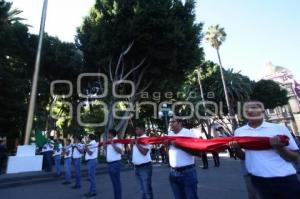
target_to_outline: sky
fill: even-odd
[[[257,80],[263,77],[266,73],[265,64],[270,61],[275,65],[287,68],[293,73],[296,80],[300,81],[300,11],[300,0],[200,0],[196,0],[196,21],[204,23],[203,31],[205,32],[209,26],[218,24],[225,29],[227,35],[226,40],[220,48],[220,52],[224,68],[232,68],[236,71],[241,71],[242,74],[250,77],[250,79]],[[95,0],[48,0],[48,7],[45,31],[52,36],[56,36],[62,40],[72,42],[76,33],[76,29],[82,22],[83,17],[87,15]],[[13,2],[15,8],[23,10],[21,16],[27,19],[26,23],[33,26],[29,31],[33,33],[38,33],[42,8],[43,0],[9,0]],[[205,54],[207,60],[211,60],[217,63],[217,56],[216,51],[203,41],[202,44]]]

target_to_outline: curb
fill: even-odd
[[[4,177],[6,178],[0,180],[0,189],[15,187],[22,186],[37,184],[42,183],[57,181],[60,181],[64,179],[63,177],[54,177],[54,173],[44,174],[46,173],[40,173],[40,172],[37,174],[32,174],[31,176],[13,177]],[[107,174],[107,170],[106,167],[101,167],[96,170],[96,175],[100,175]],[[81,170],[81,177],[88,177],[88,172],[85,168],[84,170]],[[121,170],[122,172],[127,171],[133,170],[133,168],[132,167],[124,166]],[[74,176],[75,175],[72,175],[72,179]]]

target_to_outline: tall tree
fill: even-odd
[[[279,84],[272,80],[261,80],[253,84],[253,91],[251,95],[251,98],[262,102],[264,105],[266,109],[273,109],[279,106],[282,106],[287,104],[288,103],[287,90],[283,89]]]
[[[196,24],[195,19],[194,8],[195,4],[193,0],[188,0],[184,3],[179,0],[97,0],[90,14],[84,21],[83,25],[78,31],[77,40],[77,44],[84,54],[85,66],[89,72],[100,72],[105,74],[113,80],[119,80],[121,76],[136,83],[140,78],[139,88],[145,91],[152,92],[177,91],[184,78],[184,74],[193,69],[194,65],[198,65],[202,57],[202,49],[198,47],[200,44],[202,24]],[[138,92],[133,99],[124,99],[135,102],[139,99]],[[110,101],[111,97],[105,100]]]
[[[234,117],[235,115],[235,113],[231,106],[228,95],[228,92],[224,76],[223,72],[223,68],[221,60],[220,55],[219,49],[222,44],[225,40],[226,38],[226,34],[224,28],[219,27],[219,25],[214,25],[216,26],[210,26],[205,34],[205,41],[211,45],[212,47],[216,49],[219,63],[223,88],[225,96],[226,104],[228,109],[229,115],[230,119],[231,118],[233,130],[234,129],[237,127],[237,123]]]
[[[16,138],[21,138],[24,132],[29,96],[30,94],[31,80],[33,72],[34,61],[38,39],[37,35],[28,33],[28,28],[17,15],[21,11],[11,10],[11,4],[1,0],[0,3],[0,91],[1,92],[0,101],[1,110],[0,115],[0,136],[7,136],[12,142]],[[75,45],[73,44],[62,42],[58,39],[46,35],[44,49],[42,56],[43,57],[38,90],[35,126],[45,130],[49,119],[49,106],[56,101],[50,94],[50,84],[53,80],[60,79],[66,79],[71,81],[76,89],[76,79],[82,68],[82,57]],[[71,99],[65,99],[72,101],[77,101],[76,92]],[[62,93],[68,93],[67,89],[59,86]]]
[[[208,101],[216,103],[218,107],[217,113],[212,115],[209,113],[207,115],[209,119],[198,118],[194,118],[194,122],[192,121],[189,123],[194,123],[194,126],[204,125],[208,128],[207,137],[211,136],[210,131],[211,126],[215,123],[221,123],[225,125],[227,123],[226,118],[223,113],[224,112],[226,113],[226,109],[224,110],[220,102],[224,102],[224,93],[222,81],[221,79],[219,66],[212,62],[208,61],[201,65],[201,75],[199,76],[199,73],[190,73],[187,78],[183,87],[184,92],[188,94],[185,96],[190,96],[189,93],[196,92],[201,94],[201,87],[196,83],[199,83],[199,77],[201,82],[203,97],[188,97],[183,99],[191,102],[195,105],[204,98]],[[229,99],[232,105],[232,108],[237,109],[238,102],[243,102],[248,100],[252,92],[252,82],[248,77],[243,75],[238,72],[233,71],[233,69],[227,69],[229,70],[224,70],[224,74],[227,86],[228,91]],[[205,107],[198,107],[200,116],[205,116],[205,109],[211,111],[215,111],[213,107],[207,103]],[[231,132],[230,128],[226,129]],[[197,66],[196,68],[198,71],[199,69]]]

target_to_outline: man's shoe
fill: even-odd
[[[70,188],[75,189],[80,189],[82,187],[78,186],[76,186],[76,185]]]
[[[90,198],[88,197],[93,197],[97,195],[96,193],[89,193],[91,192],[84,194],[84,196]]]
[[[208,169],[208,166],[203,166],[202,169]]]
[[[65,181],[61,184],[66,185],[71,184],[71,182]]]

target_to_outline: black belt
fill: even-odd
[[[195,165],[193,164],[191,165],[189,165],[181,167],[171,167],[171,169],[177,172],[181,172],[195,167]]]
[[[138,164],[140,165],[135,165],[136,168],[139,168],[151,165],[153,163],[149,162],[146,162],[148,163]]]
[[[120,162],[120,160],[116,160],[116,161],[107,162],[108,164],[112,164],[115,163]]]

